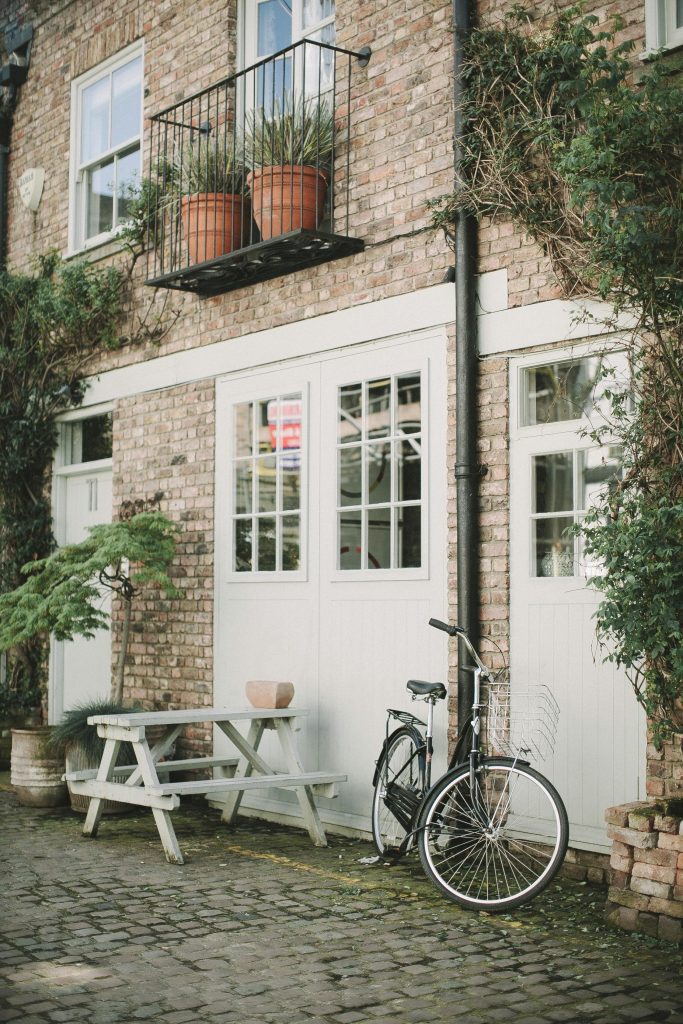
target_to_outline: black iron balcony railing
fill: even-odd
[[[151,120],[147,284],[214,295],[362,251],[363,241],[349,237],[349,192],[351,137],[351,83],[352,61],[368,64],[369,50],[356,53],[306,39],[154,115]]]

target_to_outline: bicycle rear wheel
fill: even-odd
[[[391,734],[385,744],[375,772],[372,811],[372,832],[374,844],[379,854],[406,852],[412,843],[411,838],[402,850],[402,845],[412,830],[424,791],[424,774],[425,760],[423,739],[417,731],[408,727],[403,727]]]
[[[527,765],[507,758],[483,759],[476,772],[476,784],[471,786],[469,765],[457,766],[439,781],[428,796],[420,818],[419,853],[426,874],[447,897],[464,907],[495,912],[508,910],[528,902],[548,885],[559,869],[565,856],[568,840],[567,814],[559,794],[542,775]]]

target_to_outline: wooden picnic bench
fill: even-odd
[[[244,793],[247,789],[288,787],[295,790],[311,839],[317,847],[327,845],[325,833],[313,799],[314,795],[337,796],[337,784],[346,781],[347,775],[321,771],[305,772],[300,760],[291,723],[308,712],[302,709],[228,709],[208,708],[91,716],[88,724],[95,725],[105,744],[99,768],[67,773],[64,777],[74,792],[91,797],[82,834],[93,837],[97,834],[105,800],[151,808],[167,859],[171,863],[184,864],[170,816],[184,795],[225,793],[229,795],[221,817],[230,824],[237,814]],[[238,757],[197,757],[178,760],[162,760],[174,747],[175,741],[185,726],[214,723],[237,749]],[[275,771],[257,751],[265,730],[275,730],[288,771]],[[171,779],[173,775],[208,768],[219,771],[221,775],[188,781]],[[135,754],[137,764],[123,766],[116,765],[120,744],[129,741]],[[163,736],[150,749],[146,728],[162,726]],[[236,726],[235,722],[250,722],[246,738]]]

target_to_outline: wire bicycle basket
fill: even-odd
[[[513,757],[529,757],[533,760],[544,760],[553,753],[560,711],[558,704],[548,687],[543,684],[511,689],[508,670],[502,670],[489,685],[486,712],[486,729],[489,753]]]

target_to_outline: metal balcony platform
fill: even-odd
[[[362,240],[311,229],[300,229],[240,249],[205,262],[181,268],[146,280],[146,285],[194,292],[202,296],[214,296],[358,253],[365,248]]]

